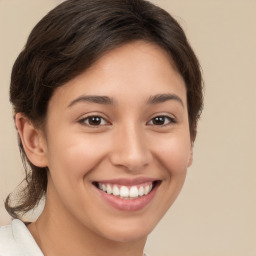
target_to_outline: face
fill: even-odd
[[[49,171],[48,196],[47,194],[48,205],[57,219],[63,216],[69,216],[69,221],[78,224],[84,229],[104,238],[115,241],[132,241],[144,238],[148,235],[173,203],[181,189],[185,179],[187,167],[191,164],[191,143],[190,139],[185,85],[183,79],[176,70],[169,57],[162,49],[155,45],[143,42],[134,42],[113,50],[105,55],[89,69],[74,79],[56,90],[49,103],[45,131],[45,155]]]

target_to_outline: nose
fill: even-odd
[[[138,172],[147,166],[152,161],[152,156],[150,151],[147,145],[148,144],[142,129],[136,128],[135,125],[131,125],[124,127],[117,132],[113,136],[113,145],[112,151],[110,155],[110,160],[113,165],[117,166],[122,167],[129,171]]]

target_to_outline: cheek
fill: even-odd
[[[176,136],[168,135],[164,138],[158,139],[158,141],[155,145],[154,147],[154,151],[160,161],[160,162],[168,172],[171,175],[180,175],[182,176],[186,174],[187,167],[188,167],[191,155],[191,151],[190,136],[185,133],[180,136]]]
[[[57,174],[62,176],[62,179],[66,178],[74,181],[81,180],[82,177],[91,171],[104,156],[105,154],[103,148],[99,147],[99,143],[98,145],[93,137],[94,136],[89,137],[85,136],[66,136],[63,134],[59,134],[52,139],[51,145],[49,145],[48,157],[49,163],[49,169],[53,172]]]

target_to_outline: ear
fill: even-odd
[[[45,140],[43,132],[39,129],[35,128],[35,127],[32,123],[25,115],[21,113],[17,113],[15,116],[15,121],[19,134],[21,140],[26,154],[31,163],[38,167],[44,167],[48,166],[46,152],[47,154],[46,140]]]
[[[188,166],[189,168],[192,164],[193,160],[193,143],[191,143],[190,152],[188,160],[187,168]]]

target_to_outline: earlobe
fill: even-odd
[[[32,163],[36,166],[41,167],[45,167],[47,166],[46,147],[45,139],[41,130],[36,128],[33,124],[26,116],[21,113],[17,113],[15,116],[15,121],[19,134],[21,140],[26,154],[31,163]]]

